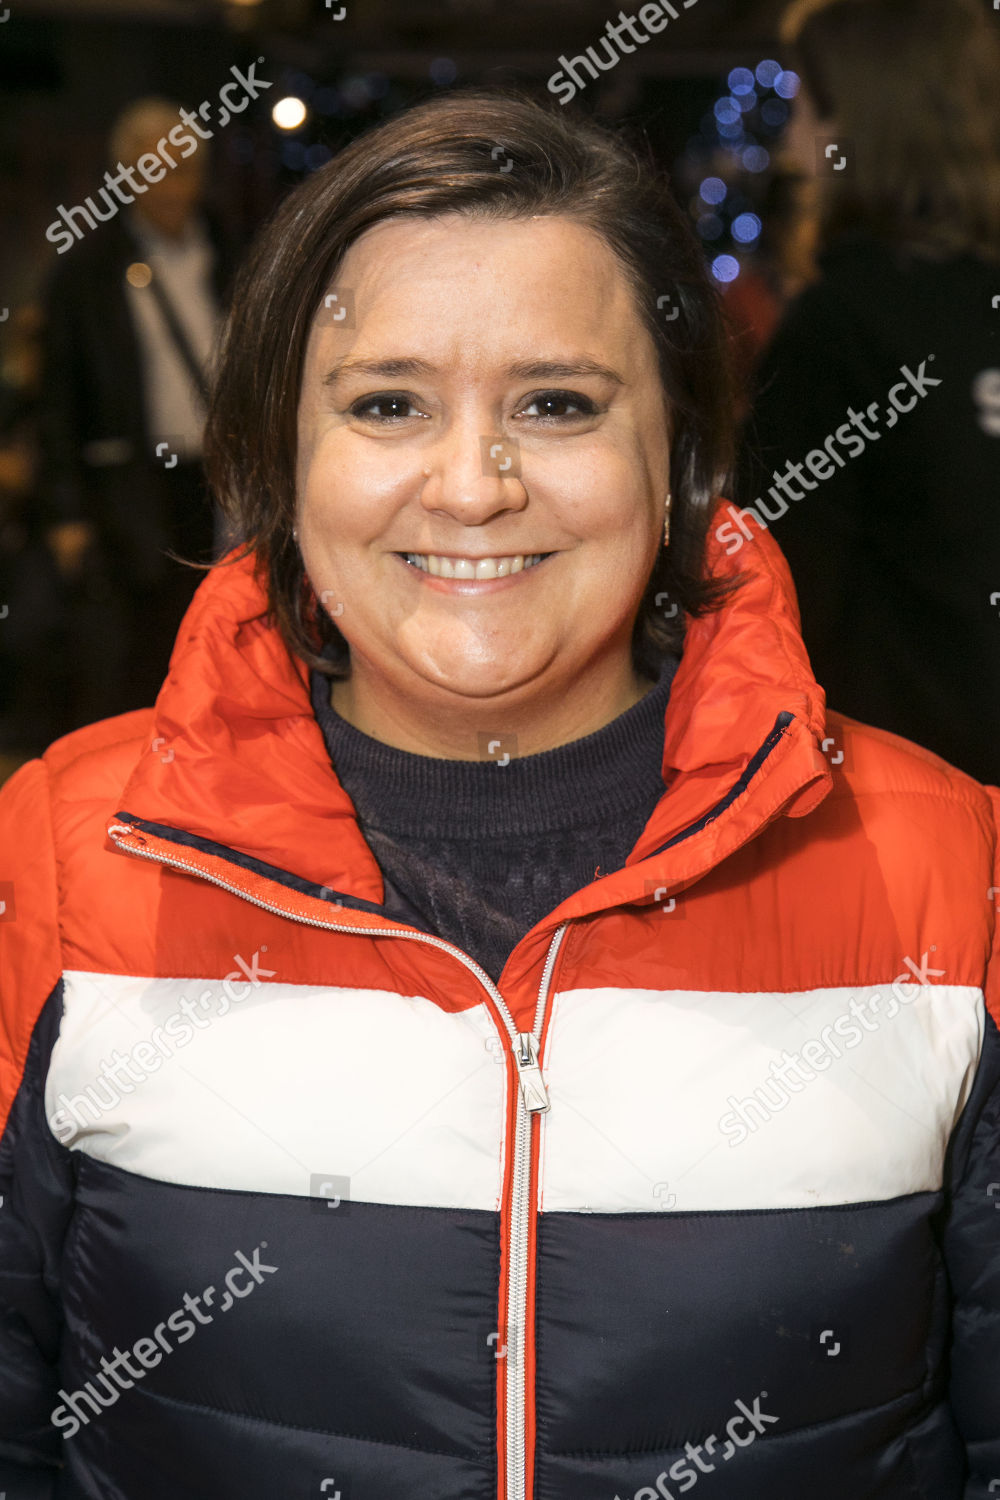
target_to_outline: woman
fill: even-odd
[[[849,714],[915,740],[982,780],[996,781],[1000,767],[1000,651],[997,642],[1000,536],[1000,169],[1000,115],[995,87],[1000,65],[997,16],[978,0],[797,0],[785,17],[784,34],[803,84],[793,109],[790,146],[822,190],[820,279],[794,303],[761,364],[748,455],[759,446],[762,464],[747,456],[740,497],[773,532],[789,563],[802,606],[803,634],[814,668],[830,699]],[[775,475],[829,444],[827,462],[774,495]]]
[[[993,1178],[1000,1178],[1000,965],[992,962],[996,795],[919,748],[825,712],[800,640],[790,576],[772,539],[759,536],[734,566],[711,537],[730,411],[719,313],[691,234],[657,174],[617,135],[518,96],[476,91],[440,97],[377,127],[292,193],[256,244],[232,310],[209,435],[215,483],[252,549],[211,572],[187,616],[156,708],[74,733],[16,775],[0,800],[13,862],[4,950],[4,1325],[2,1477],[16,1493],[214,1500],[307,1496],[581,1500],[680,1495],[714,1470],[732,1495],[963,1497],[1000,1470],[1000,1429],[991,1377],[1000,1347]]]

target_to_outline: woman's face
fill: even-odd
[[[596,234],[563,217],[494,223],[451,214],[436,219],[403,217],[384,222],[361,236],[346,254],[331,291],[336,299],[316,318],[307,350],[298,427],[298,530],[303,561],[314,589],[350,644],[352,686],[445,712],[464,699],[525,708],[568,692],[639,696],[629,660],[632,625],[661,540],[668,473],[668,429],[655,352],[614,255]]]

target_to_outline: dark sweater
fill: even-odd
[[[312,672],[312,702],[338,778],[353,801],[363,833],[384,876],[386,909],[391,915],[452,942],[475,959],[496,982],[511,951],[526,932],[567,897],[601,875],[623,867],[665,789],[661,774],[665,713],[678,657],[665,660],[658,682],[645,697],[599,731],[552,750],[512,759],[508,764],[433,758],[390,747],[350,726],[329,704],[329,679]]]

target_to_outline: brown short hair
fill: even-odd
[[[692,229],[647,150],[584,116],[519,90],[475,88],[441,94],[373,127],[290,193],[258,236],[238,278],[222,347],[206,435],[206,460],[212,489],[266,576],[270,609],[289,648],[311,665],[335,677],[349,671],[347,644],[312,592],[294,539],[296,428],[304,355],[310,327],[348,247],[364,232],[393,215],[437,216],[453,212],[517,220],[543,213],[570,217],[598,233],[618,257],[657,350],[671,433],[671,538],[651,572],[632,634],[636,669],[655,677],[661,655],[683,643],[684,617],[715,608],[734,585],[704,576],[705,542],[713,505],[732,468],[733,413],[727,341],[719,301]],[[514,167],[499,171],[497,146]],[[678,314],[669,321],[664,297]]]

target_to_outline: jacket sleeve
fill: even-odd
[[[969,1473],[965,1500],[987,1500],[1000,1494],[1000,1023],[1000,922],[995,914],[1000,902],[1000,859],[996,861],[989,891],[993,922],[993,952],[986,985],[987,1012],[984,1045],[975,1087],[949,1151],[950,1189],[945,1212],[943,1247],[953,1297],[950,1398],[954,1415],[967,1449]],[[995,819],[1000,825],[1000,792],[990,787]]]
[[[0,794],[0,849],[5,879],[0,880],[0,1138],[0,1490],[20,1500],[53,1500],[62,1459],[62,1441],[49,1420],[58,1387],[57,1365],[61,1332],[60,1267],[63,1242],[73,1206],[73,1159],[48,1128],[43,1100],[48,1061],[61,1019],[61,983],[55,860],[51,835],[47,770],[38,760],[20,769]]]

